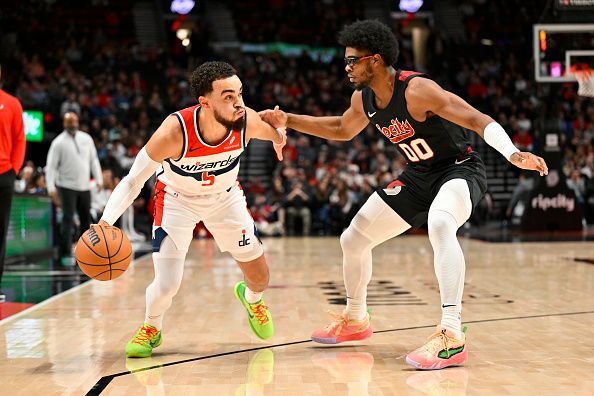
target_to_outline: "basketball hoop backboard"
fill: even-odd
[[[569,72],[572,66],[578,63],[586,64],[594,70],[594,24],[534,24],[533,29],[533,50],[535,70],[535,81],[540,82],[575,82],[577,78]]]

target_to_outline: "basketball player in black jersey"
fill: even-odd
[[[394,69],[398,54],[398,43],[388,27],[377,21],[360,21],[348,26],[340,33],[339,43],[345,46],[345,71],[356,89],[351,98],[351,104],[341,117],[316,117],[286,113],[277,108],[260,113],[264,120],[277,125],[284,123],[287,127],[312,135],[333,140],[350,140],[370,123],[406,157],[409,165],[397,180],[378,189],[363,206],[340,238],[343,254],[344,279],[347,293],[347,308],[330,325],[311,334],[314,341],[331,344],[367,338],[372,334],[366,307],[366,294],[372,271],[372,249],[381,243],[403,233],[410,228],[428,224],[429,238],[434,251],[434,266],[440,289],[442,313],[441,322],[426,344],[407,355],[406,362],[420,369],[437,369],[464,363],[467,358],[464,333],[461,328],[461,303],[464,281],[465,265],[463,253],[456,236],[457,229],[465,223],[486,191],[486,174],[483,162],[470,145],[466,130],[474,131],[518,168],[538,171],[542,177],[549,171],[543,159],[527,152],[520,152],[512,143],[504,129],[490,117],[478,111],[453,93],[444,90],[425,74]]]

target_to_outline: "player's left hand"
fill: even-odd
[[[510,162],[519,168],[529,170],[534,170],[539,172],[540,176],[548,175],[548,168],[543,158],[537,156],[529,152],[517,152],[512,154],[510,158]]]

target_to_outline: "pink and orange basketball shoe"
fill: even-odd
[[[328,312],[335,318],[332,322],[324,328],[314,331],[311,336],[311,339],[315,342],[326,344],[335,344],[347,341],[363,340],[372,336],[373,332],[370,324],[369,315],[367,314],[363,320],[358,321],[349,319],[346,313],[339,314],[332,312]]]
[[[468,328],[464,327],[461,339],[456,339],[452,332],[439,325],[438,325],[435,333],[430,336],[426,344],[411,352],[406,357],[406,363],[413,366],[418,369],[425,370],[441,369],[446,367],[461,365],[467,361],[468,353],[465,343],[465,333]]]

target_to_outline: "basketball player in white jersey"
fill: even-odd
[[[146,291],[146,309],[144,322],[125,349],[126,357],[148,357],[162,341],[161,332],[163,318],[181,284],[185,258],[196,224],[201,220],[212,234],[221,251],[229,251],[243,272],[245,280],[236,284],[234,292],[246,309],[250,326],[256,335],[263,339],[271,338],[274,330],[271,316],[261,297],[269,282],[269,272],[261,243],[246,204],[246,199],[238,182],[239,158],[251,138],[272,141],[280,160],[282,148],[286,140],[284,129],[276,129],[261,119],[255,111],[245,106],[242,97],[242,84],[233,67],[223,62],[207,62],[196,68],[191,76],[191,90],[199,104],[176,112],[166,118],[137,156],[129,173],[114,190],[108,201],[101,221],[113,225],[123,212],[133,201],[146,181],[157,172],[153,233],[153,257],[155,278]]]
[[[548,173],[544,160],[528,152],[519,152],[501,126],[490,117],[476,110],[456,95],[446,91],[422,73],[393,69],[398,55],[398,43],[388,27],[377,21],[359,21],[345,28],[340,35],[340,43],[345,46],[345,70],[357,90],[352,95],[350,108],[340,117],[315,117],[285,113],[277,109],[259,113],[264,120],[323,138],[335,140],[350,140],[370,123],[409,160],[407,168],[397,180],[378,189],[362,207],[340,238],[343,254],[343,272],[347,295],[347,308],[328,326],[312,333],[313,341],[331,344],[370,337],[372,333],[366,306],[367,287],[372,275],[372,249],[381,243],[403,233],[410,228],[428,224],[429,238],[434,251],[434,266],[440,288],[442,313],[441,323],[426,344],[407,355],[406,362],[420,369],[437,369],[464,363],[468,357],[460,317],[465,268],[464,255],[456,237],[457,229],[465,223],[486,190],[486,175],[483,162],[470,146],[465,128],[475,131],[510,162],[520,168],[538,171],[541,176]]]

